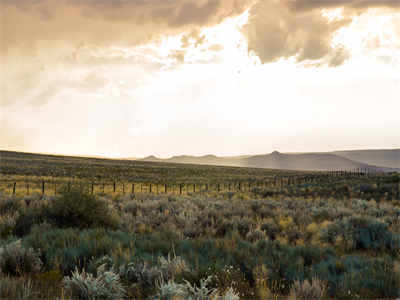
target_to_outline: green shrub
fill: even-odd
[[[10,198],[5,199],[1,201],[0,202],[0,215],[3,215],[8,213],[12,213],[17,211],[21,208],[21,204],[20,203],[16,198],[12,197]]]
[[[313,267],[313,273],[317,275],[321,280],[327,282],[327,292],[330,297],[348,297],[353,298],[357,297],[366,298],[394,298],[398,296],[398,290],[400,283],[400,279],[393,268],[393,264],[390,260],[384,259],[375,259],[358,256],[348,256],[342,259],[333,258],[323,261]]]
[[[252,221],[248,219],[239,219],[235,224],[238,231],[242,238],[244,238],[251,229],[253,226]]]
[[[279,228],[275,222],[270,221],[263,224],[262,223],[261,229],[271,240],[275,240],[279,233],[280,233],[280,229]]]
[[[161,256],[158,258],[158,262],[164,279],[174,279],[175,275],[180,275],[186,272],[190,271],[188,266],[186,262],[182,257],[178,256],[172,256],[169,254],[167,258]]]
[[[64,291],[62,289],[62,284],[63,276],[59,270],[52,270],[43,273],[35,274],[33,277],[33,281],[35,288],[36,299],[60,299]]]
[[[14,217],[10,216],[8,217],[2,217],[0,220],[0,239],[6,239],[13,234],[14,229],[16,220]]]
[[[70,227],[87,228],[102,227],[116,229],[118,226],[117,220],[113,218],[108,208],[107,203],[98,199],[93,195],[88,194],[79,190],[75,190],[68,192],[64,192],[60,197],[55,199],[50,205],[47,217],[49,221],[59,227],[64,228]]]
[[[231,286],[221,295],[217,289],[212,287],[211,286],[212,277],[210,276],[205,279],[201,279],[199,286],[192,284],[186,280],[185,283],[177,283],[172,280],[167,281],[161,280],[158,284],[158,293],[155,298],[156,299],[175,300],[179,299],[206,300],[238,300],[240,299],[238,295]]]
[[[121,299],[126,293],[126,292],[120,281],[119,275],[111,271],[103,271],[99,269],[97,277],[96,277],[91,274],[84,271],[80,272],[77,269],[73,272],[71,277],[64,277],[64,283],[66,290],[73,298],[86,299]]]
[[[125,264],[119,267],[119,273],[121,277],[126,281],[132,284],[136,284],[143,288],[150,289],[154,287],[156,283],[162,276],[162,271],[157,267],[150,267],[146,262],[142,261],[137,261],[139,262]]]
[[[10,225],[2,225],[0,228],[0,238],[3,239],[4,239],[12,235],[14,230],[14,227]]]
[[[106,255],[111,255],[115,249],[123,250],[124,249],[129,249],[133,246],[134,236],[120,231],[108,231],[102,228],[82,230],[70,228],[66,229],[54,229],[44,232],[33,230],[31,234],[23,239],[22,243],[27,247],[31,247],[34,249],[40,249],[41,255],[45,270],[60,269],[63,274],[68,275],[74,270],[76,266],[87,269],[92,260]]]
[[[43,211],[43,209],[35,209],[22,214],[17,218],[16,223],[13,229],[13,234],[19,237],[22,237],[30,233],[32,226],[44,222],[45,218]]]
[[[318,300],[322,299],[324,297],[325,289],[325,285],[322,281],[317,278],[313,278],[311,281],[307,280],[306,280],[302,282],[298,280],[296,280],[292,286],[291,291],[291,295],[294,300],[310,300],[308,299]]]
[[[20,242],[15,242],[0,249],[0,271],[4,274],[14,276],[20,276],[26,274],[32,274],[40,272],[42,266],[42,262],[39,257],[39,254],[30,248],[26,249],[21,246]]]
[[[34,293],[32,281],[29,279],[24,278],[8,277],[0,277],[0,299],[28,299],[32,297]]]
[[[244,273],[239,267],[225,266],[221,269],[217,269],[212,272],[212,277],[208,277],[210,278],[209,286],[215,287],[219,289],[219,290],[223,290],[228,291],[231,287],[236,291],[238,295],[242,296],[245,298],[250,298],[255,295],[252,294],[252,289],[249,282]],[[202,284],[200,281],[200,287]]]
[[[159,284],[158,288],[158,292],[156,296],[154,298],[158,300],[181,300],[185,299],[186,293],[185,285],[183,284],[175,283],[175,282],[171,280],[167,282],[161,281]]]
[[[140,260],[121,265],[118,269],[119,276],[125,280],[130,283],[136,283],[142,287],[147,288],[154,287],[156,281],[162,279],[166,281],[172,280],[176,277],[183,277],[186,273],[190,272],[186,262],[181,257],[177,256],[171,256],[169,254],[167,258],[160,256],[158,259],[158,264],[154,266],[150,267],[146,261]],[[115,269],[115,265],[111,269]],[[101,259],[105,260],[106,258]]]
[[[366,218],[352,217],[333,223],[321,232],[321,240],[328,243],[341,245],[346,251],[363,250],[370,250],[378,252],[387,251],[394,253],[400,249],[400,241],[399,236],[392,233],[389,229],[387,224],[372,219]],[[340,238],[339,242],[336,241]]]

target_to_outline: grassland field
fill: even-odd
[[[0,151],[0,299],[123,299],[394,299],[400,296],[400,173],[361,174],[357,173],[311,172],[157,163],[46,155]],[[45,181],[48,192],[42,195],[40,183]],[[134,194],[130,188],[132,182],[137,185]],[[15,181],[18,185],[15,193],[11,192]],[[179,193],[179,184],[185,184],[183,192]],[[92,183],[96,183],[94,193],[89,188]],[[149,194],[149,183],[153,184],[153,191]],[[26,188],[27,183],[31,183],[28,195]],[[113,190],[113,182],[117,182],[117,190]],[[169,192],[162,192],[166,184]],[[244,183],[238,190],[238,182]],[[107,189],[101,190],[104,182]],[[68,189],[69,182],[75,183]]]

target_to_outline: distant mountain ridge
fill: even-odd
[[[365,150],[339,151],[320,153],[315,152],[305,153],[282,153],[275,151],[269,154],[255,155],[247,155],[227,157],[219,157],[214,155],[194,156],[184,155],[163,159],[151,156],[139,160],[144,161],[179,163],[230,166],[260,168],[282,169],[301,170],[344,170],[365,169],[371,171],[382,171],[386,172],[395,171],[400,172],[400,149],[394,149],[392,150]]]

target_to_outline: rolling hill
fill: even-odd
[[[342,151],[337,151],[333,152],[334,154],[356,161],[368,164],[386,167],[395,168],[400,168],[400,149],[392,149],[388,150],[364,150]]]
[[[185,155],[172,157],[167,159],[162,159],[152,156],[140,160],[143,161],[181,163],[195,164],[218,165],[244,167],[259,168],[284,169],[297,170],[343,170],[366,169],[373,171],[400,171],[400,166],[396,159],[397,154],[400,150],[371,150],[372,152],[364,151],[342,151],[322,153],[282,153],[275,151],[269,154],[226,157],[219,157],[214,155],[196,156],[189,156]]]

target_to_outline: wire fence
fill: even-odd
[[[181,194],[212,192],[248,192],[255,188],[264,188],[281,189],[290,186],[306,184],[317,184],[323,182],[353,178],[364,177],[379,176],[379,173],[373,173],[366,170],[357,169],[350,171],[333,171],[317,174],[313,174],[286,176],[274,176],[258,180],[248,180],[207,183],[161,183],[114,181],[67,180],[57,179],[17,180],[4,180],[0,181],[0,191],[4,194],[17,195],[28,195],[38,193],[44,195],[56,195],[63,191],[69,191],[78,188],[92,194],[132,194],[139,193],[162,194]]]

